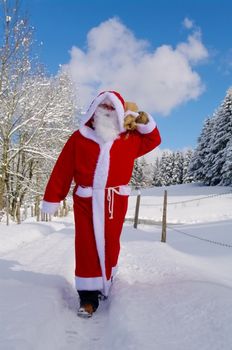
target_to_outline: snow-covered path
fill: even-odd
[[[168,231],[168,244],[160,243],[160,227],[151,227],[146,230],[135,230],[129,226],[125,226],[122,238],[122,248],[119,266],[119,272],[114,284],[110,299],[101,303],[100,307],[92,319],[85,320],[77,318],[75,313],[78,301],[73,285],[74,254],[73,245],[74,240],[72,216],[63,221],[59,220],[49,223],[27,223],[13,227],[11,246],[3,240],[0,264],[0,349],[9,350],[32,350],[117,349],[137,349],[208,350],[230,350],[232,342],[232,278],[230,273],[232,265],[232,249],[218,246],[209,246],[204,242],[180,235],[175,237]],[[226,236],[230,235],[232,222],[218,224]],[[205,229],[210,226],[198,225],[199,232],[213,232]],[[185,231],[191,232],[191,228],[186,227]]]

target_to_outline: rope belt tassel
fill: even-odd
[[[114,194],[116,193],[120,195],[120,192],[115,188],[117,187],[108,187],[107,190],[108,209],[109,213],[109,218],[112,219],[113,219],[114,202]]]

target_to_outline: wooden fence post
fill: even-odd
[[[138,222],[139,210],[140,204],[141,192],[142,191],[138,190],[138,193],[136,201],[135,215],[134,220],[134,228],[137,228]]]
[[[161,242],[166,242],[166,225],[167,209],[167,190],[165,190],[164,193],[163,211],[162,227],[162,231]]]

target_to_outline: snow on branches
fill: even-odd
[[[146,157],[138,158],[140,159],[135,160],[134,167],[131,180],[130,185],[136,188],[143,188],[155,186],[167,186],[172,185],[192,182],[192,177],[189,175],[188,170],[189,164],[193,155],[193,151],[190,149],[185,151],[163,151],[161,157],[154,159],[153,164],[147,163]]]
[[[232,90],[230,87],[223,101],[211,118],[206,119],[200,136],[198,140],[198,144],[194,153],[189,170],[189,174],[193,177],[194,181],[200,181],[207,185],[219,185],[232,186],[232,109]]]
[[[19,9],[15,10],[18,2],[6,0],[2,5],[2,20],[4,27],[0,32],[1,36],[0,63],[0,211],[9,205],[11,216],[15,217],[16,202],[25,203],[26,200],[32,200],[43,193],[44,187],[56,157],[67,138],[73,131],[77,109],[76,96],[74,88],[68,74],[62,71],[53,77],[46,76],[36,58],[32,55],[33,41],[33,30],[29,25],[27,19],[19,16]],[[4,22],[3,18],[11,18]]]

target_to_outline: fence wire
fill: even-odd
[[[202,241],[206,241],[205,242],[218,245],[230,248],[232,248],[232,245],[231,245],[227,243],[216,241],[201,237],[188,233],[181,231],[175,228],[171,227],[168,225],[167,224],[167,228],[181,234],[192,237],[193,238],[198,239]]]
[[[232,190],[218,194],[214,194],[198,198],[191,199],[182,201],[170,202],[166,203],[169,205],[167,206],[172,205],[183,204],[193,202],[197,202],[202,200],[209,199],[216,197],[219,197],[227,195],[232,195]],[[163,204],[153,204],[147,203],[149,204],[143,204],[143,206],[147,206],[158,207],[162,208]]]
[[[166,225],[167,228],[171,230],[186,236],[200,240],[208,243],[225,247],[230,248],[232,248],[232,244],[230,244],[201,237],[183,231],[172,227],[168,225]],[[199,198],[196,198],[182,201],[170,202],[167,203],[167,206],[172,205],[183,204],[193,202],[199,202],[203,200],[209,199],[217,197],[220,197],[228,195],[232,195],[232,189],[229,191],[217,194],[212,194],[207,196],[203,196]],[[163,208],[163,204],[151,204],[149,203],[145,204],[144,202],[143,206],[147,206],[158,207]],[[143,220],[146,221],[147,219]]]
[[[172,205],[181,204],[189,202],[199,201],[211,198],[218,197],[230,194],[232,194],[232,189],[231,191],[218,194],[214,194],[207,196],[202,197],[188,200],[176,202],[168,202],[168,205]]]

